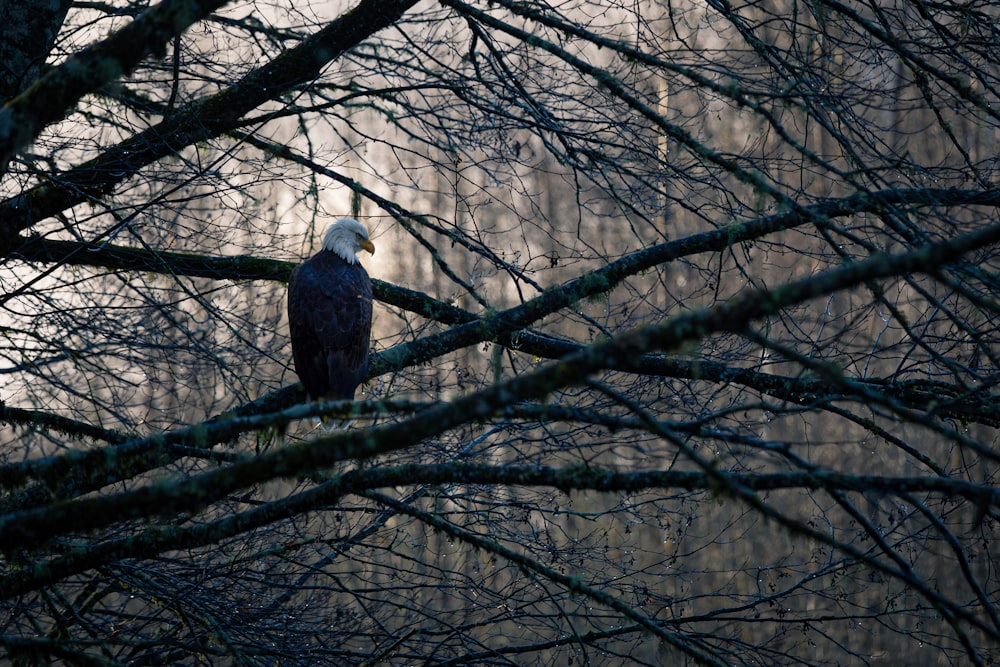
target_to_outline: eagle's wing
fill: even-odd
[[[288,290],[288,316],[295,368],[311,398],[353,398],[357,385],[364,380],[367,372],[372,313],[372,292],[370,280],[361,264],[348,264],[332,253],[321,252],[293,271]]]

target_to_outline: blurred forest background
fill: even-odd
[[[0,165],[0,661],[7,664],[494,665],[990,665],[1000,660],[998,380],[1000,5],[976,0],[549,1],[378,0],[293,2],[0,0]],[[348,214],[368,225],[378,252],[362,259],[377,285],[371,375],[354,402],[308,404],[292,370],[285,315],[285,282],[292,267],[316,251],[327,224]],[[346,429],[320,426],[321,415],[350,420]]]

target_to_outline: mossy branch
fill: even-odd
[[[712,232],[642,250],[595,272],[605,277],[599,280],[581,276],[513,309],[479,319],[467,312],[408,289],[376,281],[376,293],[381,300],[446,323],[464,323],[449,331],[387,350],[373,359],[371,375],[378,375],[404,360],[415,364],[460,347],[491,339],[544,358],[560,358],[584,353],[582,345],[517,328],[603,288],[612,280],[620,280],[654,262],[726,246],[737,241],[795,224],[798,212],[759,219],[735,229]],[[34,476],[42,483],[6,499],[5,510],[32,508],[55,498],[69,498],[177,459],[178,453],[160,445],[188,443],[189,429],[154,439],[138,439],[111,450],[67,455],[25,465],[0,468],[0,483],[10,487]],[[126,270],[148,270],[168,266],[170,271],[220,279],[286,279],[291,263],[247,257],[217,258],[180,253],[153,253],[137,249],[34,239],[22,246],[21,256],[39,261],[69,261],[78,254],[91,264]],[[819,378],[787,378],[705,361],[695,363],[665,356],[641,354],[616,355],[603,361],[603,368],[670,377],[698,379],[719,382],[736,382],[790,402],[808,406],[831,399],[830,388]],[[991,394],[958,395],[953,388],[867,380],[854,382],[869,391],[877,391],[911,409],[933,409],[933,414],[970,423],[996,424],[1000,419],[1000,408]],[[199,433],[210,446],[261,426],[280,427],[284,408],[302,399],[301,388],[296,383],[208,423]],[[812,207],[810,215],[825,217],[856,212],[876,202],[899,204],[984,204],[995,200],[996,193],[948,190],[886,191],[874,196],[858,196]],[[11,423],[37,423],[39,419],[7,411]],[[53,417],[46,422],[51,428],[74,427]]]
[[[715,332],[742,329],[755,319],[776,314],[781,309],[877,279],[923,271],[936,271],[970,251],[1000,241],[1000,224],[994,224],[964,235],[897,254],[878,254],[867,260],[848,264],[772,289],[747,289],[723,304],[680,314],[663,322],[639,327],[612,339],[593,344],[560,361],[420,412],[408,419],[362,431],[349,431],[290,446],[179,481],[166,481],[122,493],[65,501],[0,517],[0,543],[7,548],[33,548],[65,532],[98,530],[120,521],[198,511],[240,489],[277,478],[292,477],[332,466],[341,460],[365,458],[403,449],[459,425],[490,418],[512,402],[541,399],[557,389],[578,384],[600,369],[654,350],[667,351]]]
[[[376,299],[442,323],[463,326],[389,349],[373,359],[371,377],[426,361],[454,350],[489,340],[514,348],[523,347],[523,336],[515,340],[513,334],[548,315],[614,288],[626,279],[657,266],[700,253],[715,252],[808,223],[823,224],[835,218],[876,211],[885,207],[956,206],[1000,206],[1000,190],[968,190],[949,188],[885,190],[829,200],[653,246],[629,254],[616,261],[557,286],[513,308],[480,317],[419,292],[377,280],[373,281]],[[235,281],[256,280],[286,281],[294,263],[250,256],[216,257],[186,253],[156,251],[122,246],[31,238],[20,241],[6,256],[27,261],[103,267],[113,270],[155,272]]]
[[[704,252],[715,252],[780,231],[809,223],[824,224],[833,218],[880,210],[886,206],[1000,206],[1000,190],[966,190],[947,188],[943,189],[899,189],[857,194],[844,198],[835,199],[676,240],[666,242],[637,251],[605,266],[546,291],[540,295],[513,308],[485,315],[476,320],[441,333],[397,346],[382,353],[372,363],[372,375],[424,362],[451,351],[489,340],[517,349],[518,343],[514,334],[542,318],[587,298],[609,291],[629,277],[680,258]]]
[[[703,471],[654,471],[622,472],[580,465],[557,468],[546,466],[498,466],[449,463],[426,465],[415,464],[348,471],[307,490],[223,518],[194,525],[153,525],[136,534],[80,547],[68,553],[9,571],[0,576],[0,598],[12,597],[107,563],[126,558],[152,557],[167,550],[192,549],[222,541],[248,531],[333,503],[350,494],[364,494],[377,489],[450,484],[548,487],[567,492],[589,490],[593,491],[636,493],[652,489],[690,491],[713,489],[711,477]],[[980,505],[1000,507],[1000,490],[988,484],[938,476],[912,477],[865,476],[818,470],[760,474],[743,474],[739,476],[741,487],[754,492],[795,489],[864,492],[873,491],[886,494],[929,493],[966,498]]]

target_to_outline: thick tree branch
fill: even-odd
[[[1000,241],[1000,224],[994,224],[963,235],[898,254],[877,254],[864,261],[849,264],[771,289],[747,289],[726,302],[712,307],[686,312],[660,323],[647,325],[592,345],[560,361],[421,412],[409,419],[363,431],[349,431],[292,446],[177,482],[165,482],[114,495],[58,502],[45,507],[0,517],[0,543],[6,548],[32,548],[66,531],[90,531],[119,521],[197,511],[239,489],[272,479],[300,475],[349,459],[359,459],[403,449],[462,424],[489,418],[504,406],[516,401],[541,399],[555,390],[580,383],[599,370],[654,350],[667,351],[715,332],[741,330],[754,320],[779,313],[781,309],[877,279],[924,271],[936,271],[966,253]]]
[[[714,251],[807,221],[798,211],[764,218],[736,227],[665,243],[632,254],[604,268],[551,289],[535,299],[507,311],[477,319],[468,312],[405,288],[374,281],[378,299],[447,324],[464,324],[449,331],[387,350],[373,359],[371,377],[389,371],[395,358],[417,363],[466,345],[491,339],[533,355],[553,359],[582,353],[582,345],[521,329],[530,322],[609,288],[629,276],[659,263],[698,252]],[[106,485],[107,481],[154,468],[177,458],[177,453],[160,447],[168,442],[210,446],[262,425],[256,421],[233,420],[231,416],[264,414],[281,409],[303,398],[297,383],[198,428],[167,435],[168,440],[140,439],[115,448],[115,456],[92,451],[79,460],[76,454],[22,467],[4,468],[1,481],[8,486],[38,474],[43,483],[5,500],[7,510],[32,507],[53,497],[66,498]],[[180,253],[156,252],[117,246],[31,239],[20,246],[15,256],[24,260],[88,264],[120,270],[160,271],[220,279],[287,279],[291,263],[250,257],[209,257]],[[784,377],[702,361],[696,363],[661,355],[641,355],[605,361],[604,368],[645,374],[720,382],[735,382],[792,403],[808,406],[853,393],[832,394],[828,382],[818,378]],[[875,391],[910,409],[929,410],[933,416],[991,425],[1000,424],[1000,407],[989,393],[967,395],[945,385],[874,380],[853,381],[866,391]],[[832,201],[804,209],[818,221],[890,205],[949,205],[998,203],[995,191],[930,190],[896,190]],[[25,423],[23,416],[9,413],[11,423]],[[278,413],[274,426],[280,427],[283,413]]]
[[[85,438],[97,443],[101,441],[113,444],[120,444],[126,442],[129,438],[128,434],[108,429],[92,424],[71,419],[47,412],[36,410],[30,410],[8,406],[0,401],[0,423],[6,423],[22,427],[35,428],[63,433],[75,438]]]
[[[152,557],[166,550],[191,549],[222,541],[244,532],[335,502],[349,494],[361,494],[371,490],[422,485],[481,484],[554,488],[564,492],[579,490],[635,493],[650,489],[694,491],[714,489],[709,475],[701,471],[654,471],[623,472],[582,465],[559,468],[544,466],[498,466],[451,463],[351,470],[313,488],[244,512],[203,524],[182,526],[152,526],[135,535],[115,539],[41,562],[22,570],[9,572],[0,578],[0,599],[17,595],[115,560]],[[933,476],[921,477],[898,477],[854,475],[830,471],[814,471],[739,475],[740,484],[750,491],[761,492],[793,489],[874,492],[896,495],[910,493],[929,493],[963,497],[981,505],[1000,506],[1000,490],[987,484],[978,484],[960,479]]]
[[[152,127],[108,149],[101,155],[64,173],[51,175],[48,182],[0,203],[0,247],[10,247],[18,233],[36,222],[111,190],[115,185],[138,172],[142,167],[177,152],[184,147],[216,137],[232,129],[240,117],[269,100],[279,98],[291,88],[312,81],[328,63],[380,30],[393,25],[417,0],[362,0],[359,4],[299,44],[249,73],[229,88],[191,104]],[[0,138],[4,129],[0,123]]]
[[[196,22],[226,4],[229,0],[163,0],[130,23],[105,39],[75,54],[64,63],[50,70],[27,90],[10,101],[0,111],[0,164],[4,169],[15,153],[33,141],[44,127],[63,118],[84,95],[127,74],[147,56],[164,53],[168,42]]]
[[[705,252],[718,252],[744,242],[758,240],[770,234],[808,224],[822,225],[832,219],[863,213],[879,212],[887,207],[960,206],[1000,206],[1000,190],[968,190],[953,188],[888,189],[834,199],[645,248],[561,285],[549,288],[543,294],[508,310],[479,317],[411,290],[376,280],[376,296],[379,300],[443,323],[468,325],[387,350],[375,361],[373,375],[423,362],[452,350],[490,340],[517,347],[509,335],[544,317],[585,299],[609,291],[629,277],[674,260]],[[237,281],[262,279],[285,282],[294,264],[287,262],[249,256],[221,257],[140,249],[122,246],[53,240],[36,237],[22,240],[4,255],[11,260],[101,267],[117,271],[147,271]]]
[[[0,47],[0,102],[5,103],[28,88],[36,79],[50,52],[72,2],[68,0],[20,0],[0,2],[0,22],[4,31]]]
[[[421,363],[447,352],[488,340],[516,348],[518,343],[511,335],[536,321],[582,300],[611,290],[628,277],[679,258],[703,252],[715,252],[780,231],[810,223],[824,226],[829,219],[865,212],[876,212],[893,206],[995,206],[1000,205],[1000,190],[924,189],[896,189],[870,193],[861,193],[808,206],[664,243],[632,253],[601,268],[556,287],[518,306],[496,313],[483,315],[480,319],[419,340],[397,346],[382,353],[372,364],[373,374],[402,369],[415,363]]]
[[[12,489],[33,478],[37,483],[0,500],[0,514],[39,507],[54,500],[68,499],[168,464],[191,452],[200,451],[208,455],[213,446],[227,442],[246,432],[270,429],[280,431],[293,421],[325,415],[344,416],[344,406],[354,415],[424,410],[435,404],[400,404],[379,402],[350,404],[346,402],[299,404],[277,412],[249,411],[245,414],[227,413],[196,427],[126,441],[124,434],[104,431],[91,435],[115,444],[110,448],[85,450],[0,467],[0,486]],[[850,387],[831,386],[829,378],[783,376],[707,361],[648,354],[613,365],[606,369],[724,384],[739,384],[790,403],[810,408],[838,401],[859,401],[869,404],[875,394],[891,404],[926,412],[928,418],[934,417],[993,426],[1000,426],[1000,397],[982,391],[970,394],[946,383],[921,381],[849,380]],[[603,425],[613,429],[642,427],[618,418],[554,406],[507,405],[497,416],[582,422]],[[83,425],[43,413],[2,408],[0,419],[13,424],[32,425],[86,435]],[[520,340],[526,352],[552,359],[580,353],[583,345],[527,333]],[[285,389],[281,405],[302,399],[298,384]]]
[[[8,259],[40,263],[99,267],[115,271],[134,271],[207,278],[215,280],[239,282],[251,280],[271,280],[285,283],[296,263],[246,255],[225,257],[166,251],[151,251],[146,249],[101,243],[53,240],[34,237],[24,240],[16,249],[7,254]],[[476,317],[464,310],[410,289],[373,278],[374,296],[382,302],[446,324],[465,323]]]

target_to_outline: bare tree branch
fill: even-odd
[[[129,73],[145,57],[164,53],[168,41],[225,4],[225,0],[164,0],[128,25],[107,38],[77,53],[66,62],[48,72],[29,89],[6,104],[0,111],[0,163],[4,170],[13,155],[33,141],[44,127],[63,118],[84,95]]]

